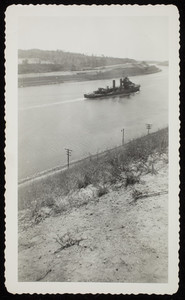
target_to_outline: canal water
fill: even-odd
[[[129,77],[133,82],[141,85],[140,92],[128,97],[119,96],[110,98],[91,100],[84,99],[83,94],[94,91],[99,87],[105,87],[112,84],[110,80],[106,80],[79,82],[71,82],[52,85],[20,88],[18,92],[18,175],[20,180],[46,170],[57,166],[66,164],[66,155],[65,148],[72,149],[71,162],[92,154],[120,145],[122,140],[122,135],[121,130],[125,128],[125,142],[142,135],[146,133],[146,123],[152,123],[152,131],[162,128],[168,125],[168,67],[163,67],[161,72],[148,75]],[[117,79],[115,84],[119,85],[119,79]]]

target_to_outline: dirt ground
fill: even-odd
[[[56,216],[52,215],[46,218],[41,223],[29,225],[26,219],[27,211],[21,211],[19,215],[19,267],[18,274],[19,276],[18,281],[73,282],[85,282],[89,281],[94,282],[147,282],[164,283],[168,281],[168,188],[168,165],[163,161],[159,161],[155,168],[157,174],[148,174],[141,176],[141,181],[133,186],[126,187],[120,183],[111,187],[110,192],[100,197],[93,196],[93,189],[90,185],[83,191],[87,196],[89,200],[84,205],[67,210]],[[138,191],[144,195],[149,195],[135,200],[133,199],[133,191]]]

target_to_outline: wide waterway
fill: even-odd
[[[18,172],[19,180],[57,166],[66,164],[66,155],[65,148],[73,149],[71,161],[77,160],[83,157],[120,145],[122,136],[121,129],[125,128],[125,141],[129,140],[142,135],[146,133],[146,123],[152,123],[152,132],[168,125],[168,67],[162,67],[162,72],[146,75],[129,77],[132,81],[141,85],[141,91],[128,97],[121,97],[107,98],[99,100],[85,100],[83,94],[111,84],[111,80],[92,81],[80,82],[71,82],[54,85],[41,86],[20,88],[18,94],[19,115],[18,116],[19,123],[18,132],[19,139],[18,144]],[[115,84],[119,85],[119,79],[117,79]]]

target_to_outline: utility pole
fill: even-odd
[[[124,145],[124,129],[121,130],[122,134],[122,145]]]
[[[149,132],[152,126],[152,124],[146,124],[146,127],[148,131],[148,136],[150,132]]]
[[[71,155],[72,150],[71,150],[67,148],[65,148],[67,156],[67,165],[69,169],[69,158]]]

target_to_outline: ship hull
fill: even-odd
[[[134,89],[126,90],[120,90],[105,94],[93,94],[95,93],[89,94],[84,94],[84,97],[87,99],[94,99],[111,97],[120,95],[127,96],[133,93],[135,93],[139,91],[140,90],[140,86],[136,87],[132,88]]]

